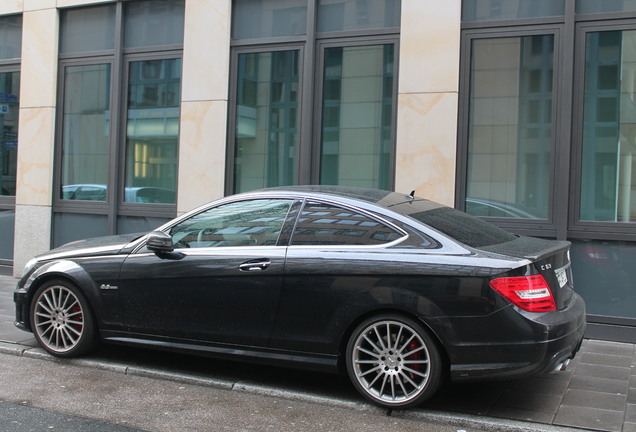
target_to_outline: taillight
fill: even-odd
[[[556,310],[556,306],[554,298],[548,284],[542,275],[535,275],[533,276],[511,277],[496,278],[490,281],[490,286],[496,291],[516,306],[526,311],[533,312],[544,312]]]

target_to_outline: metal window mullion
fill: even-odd
[[[576,0],[566,0],[565,9],[565,19],[564,30],[559,40],[559,55],[557,59],[559,67],[554,86],[556,94],[558,90],[557,104],[553,117],[556,126],[555,135],[556,143],[555,148],[555,168],[552,204],[553,217],[557,231],[557,239],[562,240],[567,239],[568,223],[568,214],[571,212],[573,201],[563,200],[562,197],[573,197],[571,186],[571,160],[573,105],[573,101],[575,65],[574,57],[575,47],[575,18]]]
[[[117,213],[120,201],[119,182],[119,167],[121,167],[120,160],[122,137],[124,132],[122,108],[124,107],[123,99],[125,98],[125,94],[122,77],[124,76],[123,69],[123,4],[119,1],[116,5],[114,51],[114,55],[111,79],[110,98],[111,98],[110,127],[110,150],[108,200],[107,198],[108,208],[107,214],[109,234],[115,234],[117,231]]]
[[[297,152],[298,164],[297,183],[302,184],[314,183],[316,175],[314,171],[316,166],[313,149],[314,147],[314,122],[312,121],[315,117],[313,113],[314,105],[314,101],[319,98],[310,96],[315,92],[317,86],[314,86],[314,80],[316,73],[315,68],[321,64],[315,61],[316,44],[317,0],[308,0],[307,27],[307,35],[302,60],[300,121],[299,126],[300,133]]]

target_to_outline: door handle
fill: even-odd
[[[249,261],[239,265],[239,270],[242,271],[252,272],[253,271],[261,271],[267,269],[271,265],[271,261],[268,259],[263,259],[261,260],[257,260]]]

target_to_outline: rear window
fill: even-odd
[[[391,209],[414,219],[429,226],[470,247],[479,248],[509,242],[516,239],[516,236],[489,223],[460,211],[425,200],[417,200],[392,206]]]

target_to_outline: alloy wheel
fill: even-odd
[[[34,330],[40,342],[49,352],[61,354],[71,351],[79,345],[86,330],[86,317],[84,309],[80,300],[76,294],[66,286],[58,285],[53,285],[45,288],[36,299],[33,312]]]
[[[431,352],[428,345],[420,333],[413,327],[403,322],[395,320],[383,320],[369,324],[358,335],[349,349],[349,362],[350,372],[354,375],[357,386],[368,398],[383,406],[404,406],[416,401],[427,389],[431,380]]]

